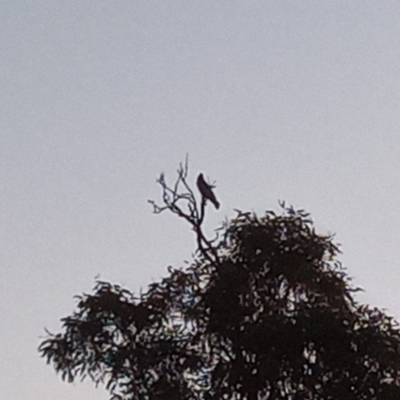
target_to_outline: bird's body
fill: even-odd
[[[202,173],[200,173],[197,179],[197,186],[201,194],[204,201],[207,200],[211,201],[214,205],[216,209],[218,209],[220,205],[215,196],[213,192],[213,187],[205,181]]]

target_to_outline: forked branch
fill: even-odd
[[[162,197],[163,205],[159,205],[154,201],[149,199],[149,203],[153,206],[153,213],[158,214],[164,211],[168,210],[189,222],[196,235],[198,251],[213,264],[219,264],[218,254],[214,244],[218,238],[218,234],[214,239],[207,239],[202,229],[202,224],[204,220],[206,200],[203,196],[199,204],[187,180],[188,176],[188,158],[186,158],[185,163],[181,163],[177,171],[177,179],[172,187],[167,184],[164,173],[161,173],[156,183],[160,184],[162,191]]]

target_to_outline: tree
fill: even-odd
[[[340,250],[331,237],[317,234],[308,213],[283,205],[280,213],[268,211],[263,217],[239,211],[233,220],[224,223],[213,239],[207,239],[202,229],[206,202],[204,197],[199,206],[187,180],[187,163],[179,168],[177,181],[171,189],[161,174],[158,181],[162,189],[163,207],[151,202],[156,213],[169,211],[191,223],[197,239],[197,255],[186,270],[169,268],[169,275],[157,283],[150,284],[146,292],[137,296],[120,286],[98,281],[92,294],[78,296],[77,310],[70,316],[62,319],[63,333],[49,334],[39,347],[39,351],[63,378],[72,381],[79,376],[92,379],[96,384],[104,382],[114,399],[184,400],[195,399],[351,400],[374,399],[400,399],[400,333],[396,322],[380,310],[355,302],[353,288],[345,270],[337,259]]]

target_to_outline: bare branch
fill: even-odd
[[[173,186],[169,186],[166,182],[164,173],[161,173],[156,183],[160,184],[162,191],[162,199],[163,205],[159,205],[153,200],[148,201],[153,207],[153,213],[158,214],[168,210],[189,222],[196,234],[198,251],[212,264],[219,264],[219,260],[217,251],[214,245],[218,237],[218,233],[214,239],[207,239],[202,229],[202,224],[204,220],[206,200],[203,197],[199,206],[194,193],[188,181],[188,157],[186,157],[184,164],[180,163],[177,173],[178,176]]]

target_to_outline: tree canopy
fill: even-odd
[[[92,294],[79,295],[76,310],[72,315],[62,319],[63,332],[47,335],[38,350],[64,379],[71,381],[79,377],[92,379],[96,384],[104,382],[113,399],[140,400],[244,399],[253,400],[327,400],[400,399],[400,331],[395,321],[380,310],[357,302],[353,297],[356,290],[338,259],[339,249],[332,237],[317,233],[308,213],[282,205],[281,212],[268,211],[262,216],[239,211],[231,221],[223,223],[214,239],[207,239],[202,228],[206,206],[206,198],[199,203],[187,182],[187,165],[180,167],[175,185],[171,189],[161,174],[159,182],[162,188],[163,206],[151,202],[156,213],[170,211],[188,221],[193,227],[197,240],[197,253],[191,265],[185,269],[169,268],[167,277],[149,285],[146,291],[137,295],[115,284],[98,281]]]

